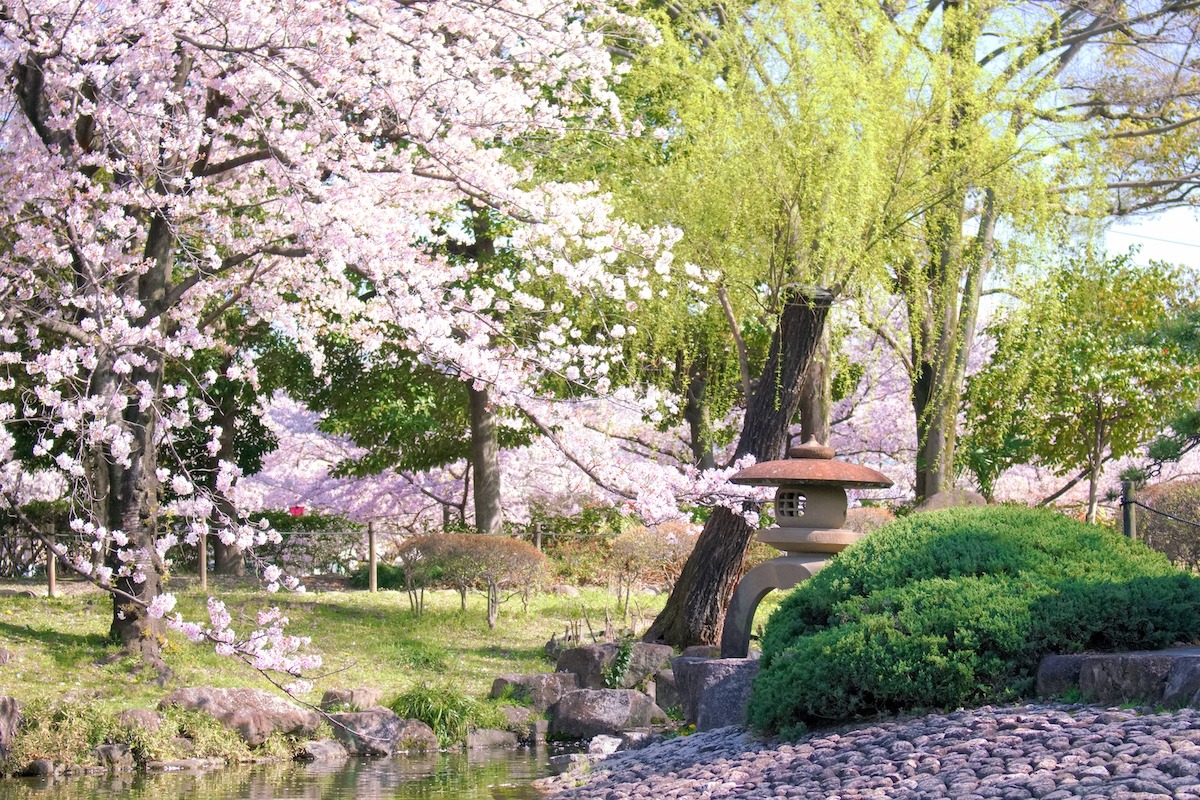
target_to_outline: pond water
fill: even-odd
[[[531,785],[532,780],[547,774],[548,752],[543,749],[499,750],[402,756],[389,759],[355,759],[342,763],[285,763],[232,767],[220,770],[58,778],[20,778],[0,781],[0,800],[108,800],[115,798],[158,800],[423,800],[532,800],[541,796]]]

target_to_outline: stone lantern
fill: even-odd
[[[811,439],[801,445],[790,447],[787,459],[759,463],[735,473],[730,479],[732,483],[778,487],[774,503],[777,525],[759,532],[758,540],[784,551],[783,555],[754,567],[739,582],[726,614],[721,643],[721,655],[725,658],[743,658],[748,655],[751,627],[755,611],[764,596],[774,589],[790,589],[815,574],[837,553],[865,535],[844,528],[848,504],[846,488],[887,488],[893,483],[888,477],[871,468],[835,460],[833,449]]]

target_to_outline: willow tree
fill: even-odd
[[[896,340],[909,362],[918,435],[917,495],[927,497],[952,484],[957,430],[969,349],[976,331],[981,296],[1001,257],[1001,230],[1035,241],[1059,230],[1064,216],[1100,218],[1194,202],[1200,156],[1196,131],[1200,109],[1194,48],[1198,34],[1195,2],[1120,2],[1108,3],[933,0],[909,5],[860,3],[860,14],[886,27],[894,43],[908,47],[914,79],[911,89],[931,127],[910,154],[927,181],[931,202],[915,205],[902,221],[910,249],[891,265],[895,289],[904,297],[909,321],[907,336]]]
[[[696,294],[697,286],[678,285],[681,293],[638,298],[629,311],[639,335],[628,339],[631,381],[660,381],[686,396],[682,406],[698,464],[714,463],[711,443],[722,438],[709,421],[737,405],[746,408],[739,430],[728,431],[733,458],[773,459],[782,455],[797,412],[804,376],[834,300],[880,283],[894,246],[892,226],[880,224],[880,215],[901,214],[909,201],[895,187],[919,182],[903,178],[908,166],[896,157],[925,123],[906,114],[905,52],[889,48],[883,29],[864,26],[831,27],[821,23],[815,8],[786,4],[725,6],[715,16],[709,7],[659,6],[651,15],[663,31],[663,43],[638,55],[620,87],[636,136],[601,146],[587,138],[578,158],[566,159],[573,178],[586,169],[606,186],[624,216],[677,226],[684,233],[673,254],[690,272],[716,284],[707,294]],[[646,636],[682,645],[715,642],[755,530],[739,508],[715,508],[665,608]]]

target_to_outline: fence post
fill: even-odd
[[[373,593],[377,592],[377,553],[375,524],[373,520],[368,522],[369,575],[369,592]]]
[[[48,586],[48,597],[52,598],[56,597],[56,554],[53,546],[47,544],[46,548],[47,552],[46,559],[46,570]],[[56,532],[52,525],[49,533],[52,542]]]
[[[198,559],[200,590],[207,591],[207,531],[200,532],[198,544]]]
[[[1127,538],[1136,539],[1137,534],[1136,529],[1134,486],[1133,481],[1129,480],[1122,480],[1122,507],[1123,529]]]
[[[537,522],[534,524],[535,540],[535,547],[540,553],[542,550],[542,531],[541,522]]]

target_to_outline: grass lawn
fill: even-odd
[[[370,592],[355,590],[267,594],[246,581],[235,582],[218,578],[205,594],[191,578],[173,578],[166,587],[179,597],[178,610],[188,619],[200,619],[209,593],[225,601],[239,633],[252,631],[257,611],[275,605],[286,611],[292,634],[312,637],[314,650],[323,656],[324,674],[306,700],[316,703],[326,688],[379,687],[385,704],[405,689],[424,684],[447,684],[465,694],[483,698],[498,674],[549,672],[555,667],[544,655],[544,642],[578,622],[586,639],[590,627],[601,636],[607,610],[616,628],[628,628],[633,621],[640,634],[665,602],[665,596],[634,595],[638,619],[620,620],[615,593],[599,588],[583,588],[579,599],[547,594],[536,595],[525,613],[518,597],[503,604],[496,630],[487,629],[483,595],[468,595],[467,611],[461,611],[459,594],[450,590],[427,592],[424,615],[413,614],[406,593],[393,591]],[[270,687],[267,681],[246,666],[216,655],[210,645],[192,643],[171,632],[164,654],[175,675],[163,688],[106,640],[112,607],[108,597],[83,585],[60,581],[60,597],[46,598],[44,584],[6,582],[0,588],[27,588],[43,593],[39,597],[0,596],[0,646],[13,654],[10,662],[0,667],[0,693],[24,702],[73,696],[113,711],[131,707],[153,707],[166,692],[183,686]],[[769,596],[755,621],[760,625],[779,601]]]

